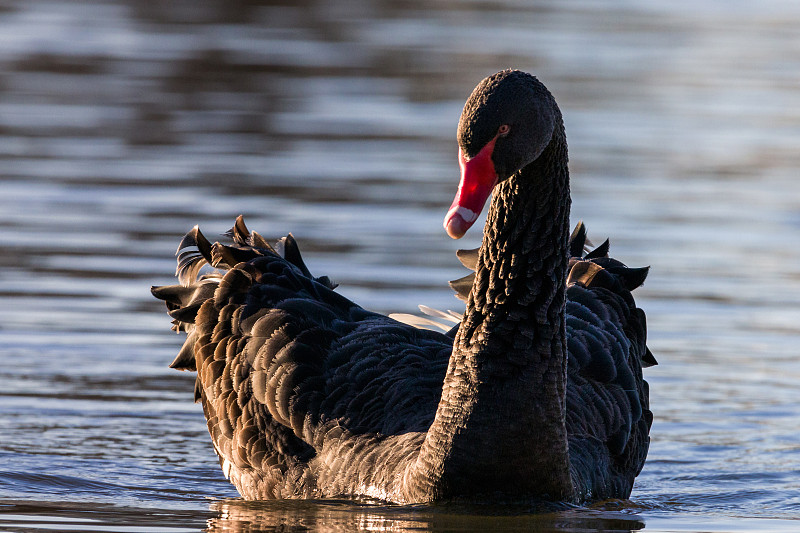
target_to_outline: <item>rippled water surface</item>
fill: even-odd
[[[0,295],[0,530],[139,531],[479,531],[496,530],[631,531],[797,531],[800,527],[800,333],[800,184],[800,5],[790,1],[630,2],[416,1],[136,2],[9,0],[0,3]],[[516,508],[406,507],[347,501],[244,503],[223,477],[210,445],[200,407],[192,403],[192,376],[167,369],[181,341],[169,332],[169,320],[147,289],[171,281],[174,250],[182,234],[198,222],[209,236],[224,232],[242,212],[251,228],[274,237],[293,231],[313,272],[334,277],[342,293],[373,310],[413,312],[418,303],[460,310],[445,282],[463,274],[453,250],[479,242],[477,230],[459,244],[446,237],[440,223],[457,185],[454,132],[463,101],[480,78],[509,65],[536,73],[554,93],[564,113],[571,152],[573,218],[585,220],[594,241],[611,237],[613,255],[634,266],[653,265],[647,285],[635,292],[649,319],[649,345],[661,364],[646,371],[655,418],[650,456],[629,501],[537,514]]]

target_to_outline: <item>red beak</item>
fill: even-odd
[[[459,148],[459,163],[461,171],[461,177],[457,193],[453,202],[444,219],[444,227],[450,237],[457,239],[462,237],[478,217],[498,180],[492,159],[492,155],[497,137],[497,136],[483,147],[480,152],[469,160],[464,156],[463,151]]]

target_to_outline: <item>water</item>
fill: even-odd
[[[800,285],[800,189],[795,178],[800,162],[800,6],[789,1],[636,2],[365,2],[61,2],[8,0],[0,5],[0,295],[0,531],[467,531],[502,530],[619,531],[797,531],[800,514],[800,364],[797,357]],[[149,285],[169,283],[179,237],[198,222],[209,236],[225,231],[242,212],[251,227],[270,237],[293,231],[313,272],[332,276],[344,294],[376,311],[414,312],[417,303],[460,309],[445,283],[463,273],[452,251],[478,243],[478,231],[459,244],[445,237],[440,222],[457,185],[454,132],[463,101],[480,78],[508,65],[535,72],[560,100],[570,140],[574,220],[583,219],[596,242],[610,235],[615,256],[634,266],[652,264],[651,276],[636,297],[649,316],[649,345],[662,365],[648,370],[655,420],[650,458],[629,500],[539,515],[513,508],[406,507],[353,501],[243,503],[223,477],[211,448],[200,408],[191,402],[192,377],[166,368],[179,346],[161,306],[149,296]]]

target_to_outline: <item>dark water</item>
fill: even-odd
[[[330,2],[60,2],[8,0],[0,3],[0,327],[0,530],[5,531],[514,531],[795,531],[800,529],[800,364],[797,356],[800,286],[800,5],[789,1],[645,2],[400,2],[353,0]],[[650,457],[629,502],[607,502],[591,508],[531,515],[527,509],[396,506],[349,501],[244,503],[223,477],[210,445],[200,408],[191,402],[192,377],[167,369],[180,343],[148,287],[169,282],[179,237],[198,222],[209,236],[225,231],[242,212],[251,227],[270,237],[293,231],[313,272],[337,279],[343,293],[373,310],[412,312],[418,303],[460,310],[445,283],[462,273],[452,251],[478,243],[478,231],[452,243],[440,227],[457,182],[454,131],[463,101],[480,78],[508,65],[535,72],[560,101],[570,138],[574,220],[583,219],[595,241],[610,235],[614,254],[632,266],[653,265],[647,285],[636,292],[649,317],[650,345],[662,365],[647,371],[656,418]]]

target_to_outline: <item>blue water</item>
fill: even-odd
[[[8,0],[0,8],[0,296],[0,531],[133,531],[489,531],[795,531],[800,529],[800,364],[797,357],[800,290],[800,85],[800,5],[787,1],[637,2],[366,2],[59,2]],[[244,503],[223,477],[209,441],[200,407],[192,403],[192,376],[167,369],[181,341],[148,288],[170,282],[178,239],[197,222],[209,236],[224,232],[242,212],[251,228],[274,238],[293,231],[313,272],[335,278],[343,294],[378,312],[415,312],[417,304],[461,310],[445,283],[463,273],[453,251],[478,244],[479,231],[456,243],[445,236],[440,223],[458,184],[454,132],[463,101],[480,78],[509,65],[533,72],[548,85],[562,106],[570,145],[574,219],[584,219],[595,242],[610,236],[614,255],[632,266],[651,265],[651,276],[635,296],[648,315],[649,345],[661,364],[646,371],[655,418],[650,456],[629,500],[539,515],[519,508],[388,505],[356,501]]]

